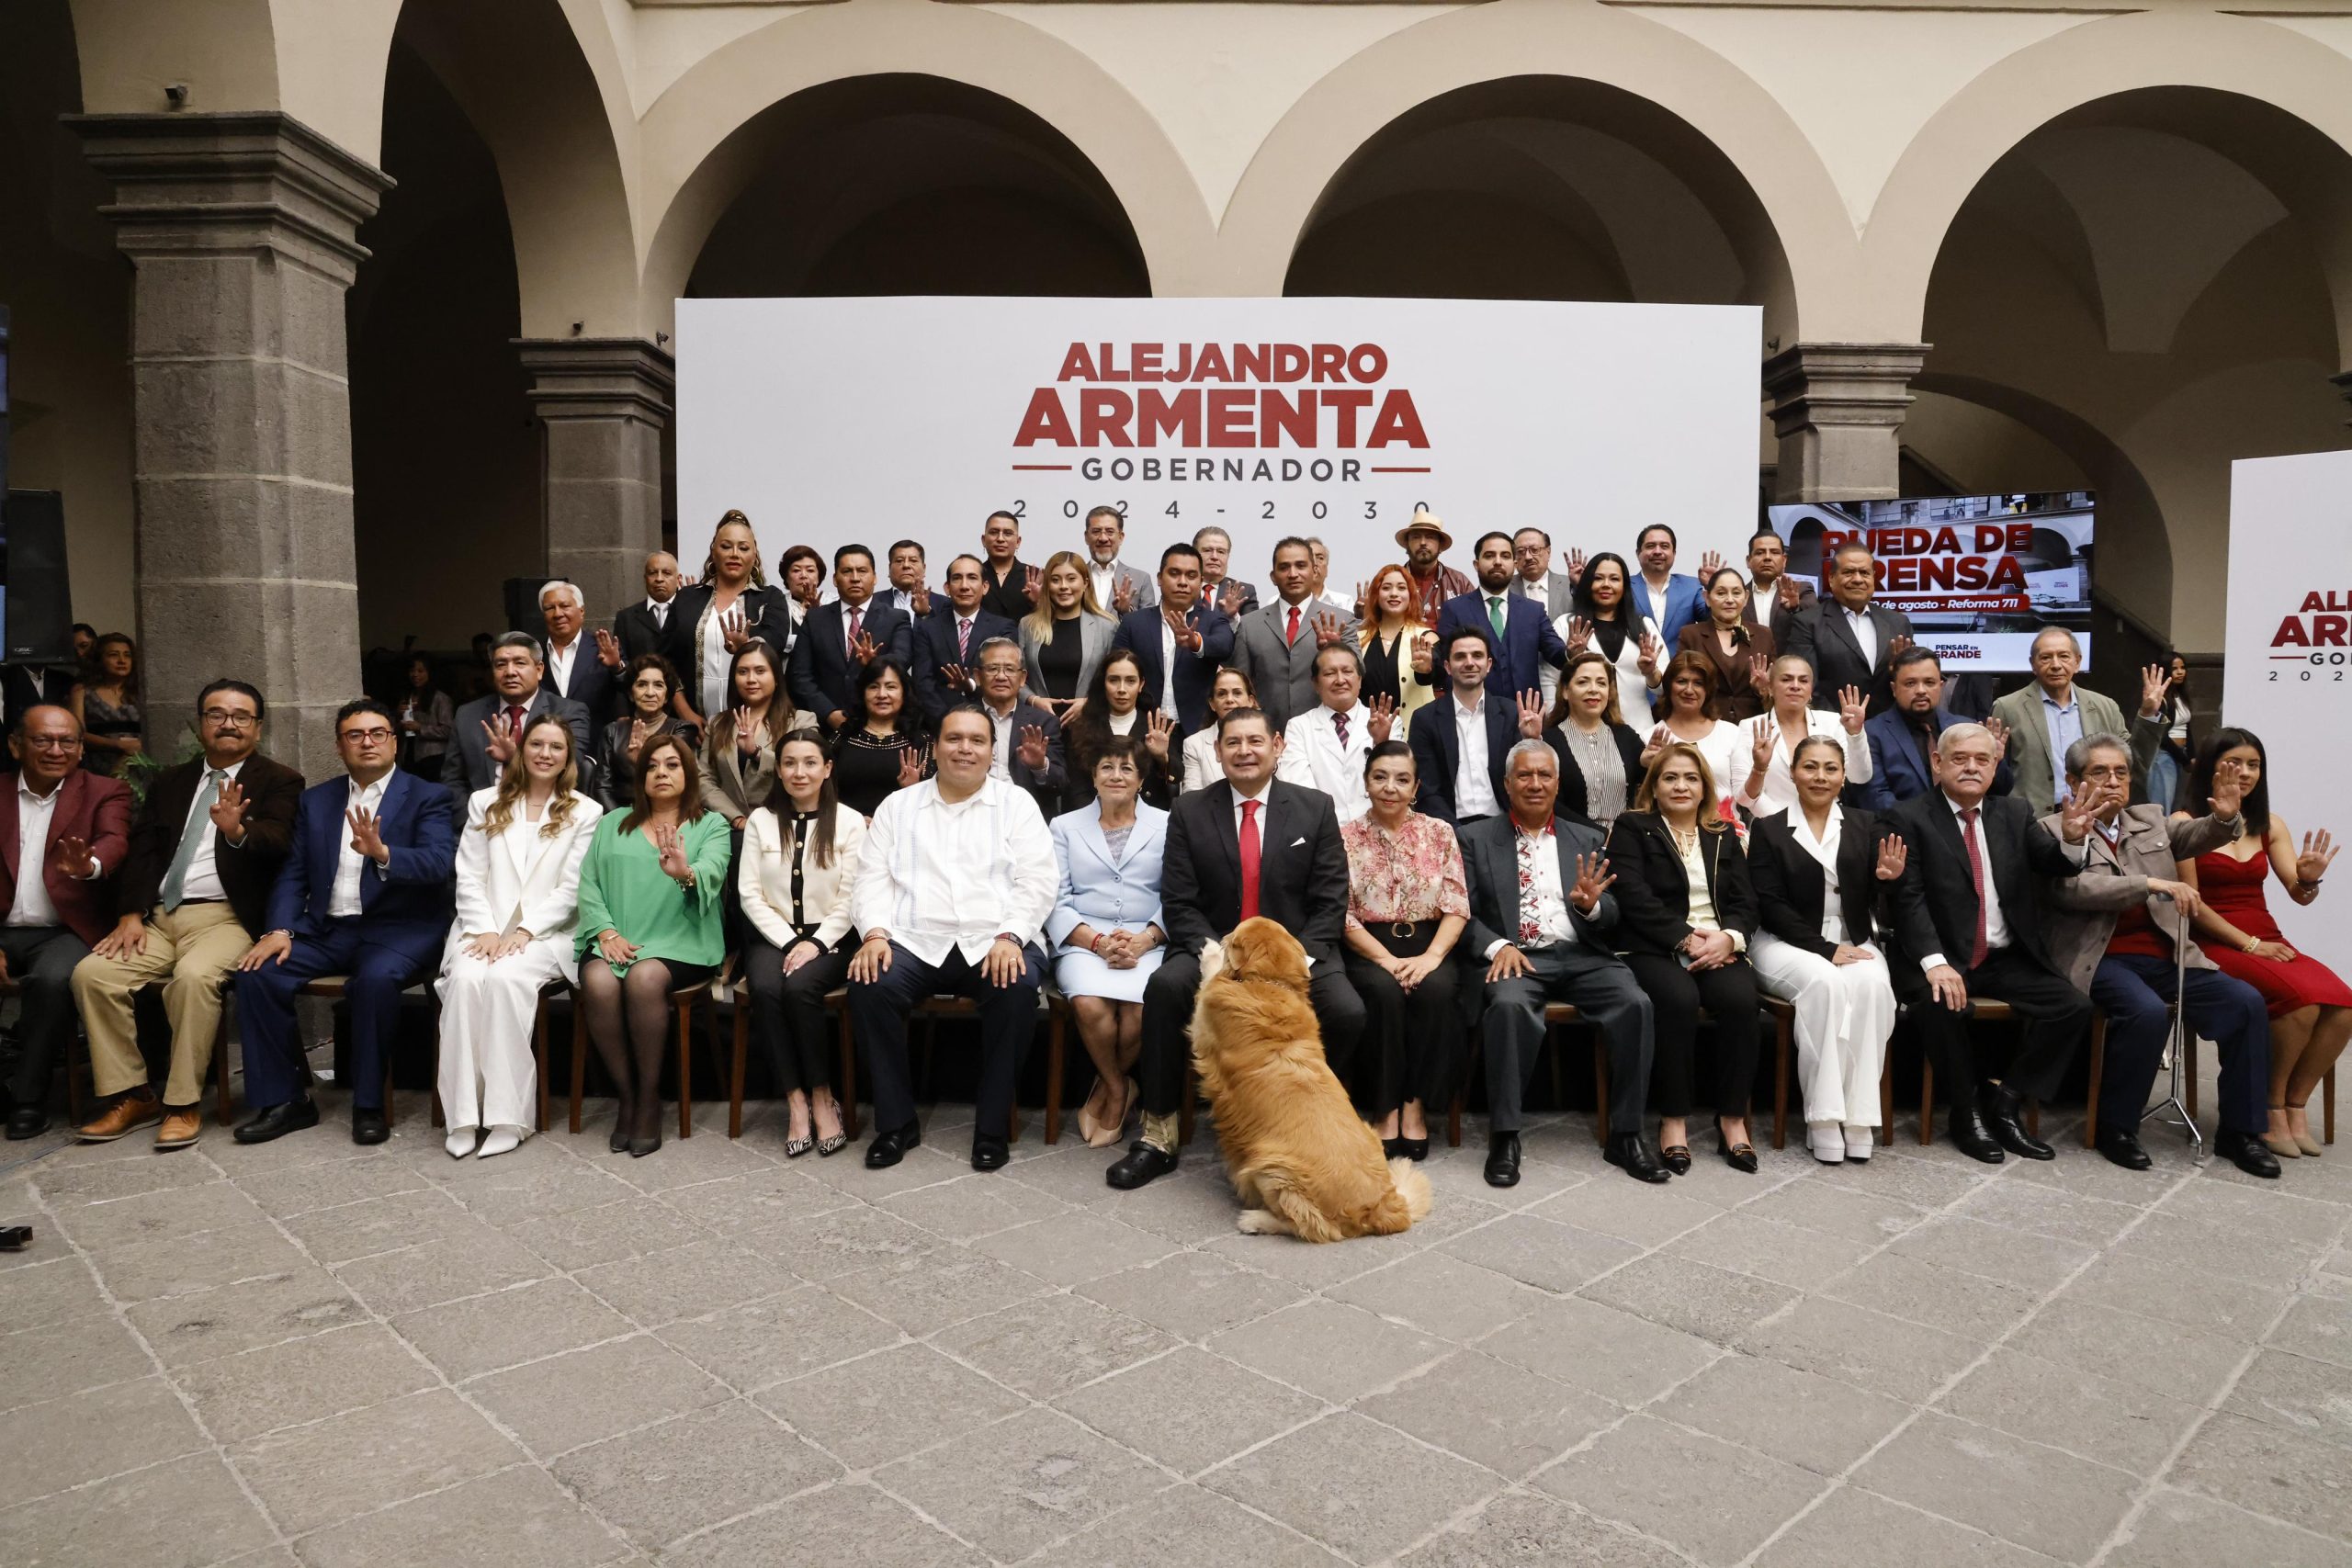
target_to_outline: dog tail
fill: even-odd
[[[1400,1157],[1387,1162],[1393,1188],[1402,1201],[1410,1223],[1417,1224],[1426,1219],[1433,1208],[1433,1193],[1428,1179],[1417,1162]]]

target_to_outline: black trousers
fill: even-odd
[[[1042,964],[1035,946],[1023,948],[1024,970],[1010,986],[993,986],[955,948],[935,967],[893,942],[889,967],[870,983],[850,983],[847,996],[855,1039],[868,1052],[876,1133],[895,1131],[916,1119],[907,1042],[908,1020],[915,1005],[933,996],[951,993],[978,1001],[982,1058],[975,1107],[975,1135],[1007,1136],[1018,1073],[1035,1035]]]
[[[1419,1101],[1427,1112],[1436,1113],[1449,1107],[1460,1081],[1464,1041],[1460,1008],[1459,966],[1450,959],[1441,963],[1408,994],[1384,967],[1351,950],[1343,959],[1346,977],[1362,1000],[1366,1017],[1366,1039],[1374,1051],[1377,1072],[1370,1115],[1384,1118],[1408,1101]],[[1427,948],[1430,931],[1392,948],[1397,956],[1415,956]]]
[[[1916,961],[1899,960],[1896,964],[1897,993],[1918,1025],[1923,1049],[1955,1107],[1982,1081],[1996,1077],[2024,1098],[2048,1100],[2054,1096],[2092,1018],[2092,1002],[2063,977],[2013,944],[1990,953],[1981,969],[1961,971],[1969,996],[2006,1001],[2024,1020],[2020,1041],[2004,1073],[1984,1072],[1973,1049],[1970,1013],[1956,1013],[1934,1001]]]
[[[1197,955],[1171,952],[1147,981],[1137,1071],[1144,1111],[1154,1116],[1174,1114],[1181,1107],[1191,1051],[1189,1031],[1202,969]],[[1317,1018],[1329,1066],[1344,1084],[1366,1025],[1365,1006],[1339,964],[1326,961],[1313,965],[1307,999]]]
[[[1653,1058],[1653,1007],[1630,970],[1613,955],[1577,941],[1527,950],[1528,974],[1486,983],[1483,1030],[1491,1134],[1516,1133],[1523,1126],[1523,1100],[1538,1064],[1545,1036],[1544,1009],[1551,1000],[1569,1003],[1598,1028],[1610,1069],[1610,1119],[1612,1136],[1640,1133]]]
[[[844,947],[824,952],[787,976],[783,972],[784,953],[753,930],[747,931],[744,951],[746,976],[754,1000],[751,1027],[781,1092],[806,1091],[832,1087],[831,1036],[824,1003],[825,994],[843,984],[853,953]]]
[[[1723,967],[1696,973],[1683,968],[1674,958],[1647,953],[1627,953],[1623,958],[1653,1006],[1655,1050],[1650,1087],[1650,1110],[1662,1117],[1687,1118],[1694,1102],[1695,1047],[1699,1011],[1704,1008],[1715,1025],[1715,1068],[1711,1100],[1719,1116],[1742,1119],[1747,1114],[1758,1053],[1758,994],[1754,972],[1744,956]]]
[[[16,1104],[38,1106],[46,1100],[52,1071],[72,1039],[77,1018],[70,987],[72,972],[91,949],[69,928],[62,926],[0,927],[0,954],[6,954],[7,974],[19,984],[21,1007],[17,1028],[18,1052],[6,1085]]]

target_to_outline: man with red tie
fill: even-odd
[[[1175,1169],[1178,1162],[1178,1117],[1190,1048],[1188,1036],[1204,945],[1261,914],[1280,923],[1299,939],[1312,965],[1309,996],[1329,1066],[1343,1081],[1366,1023],[1365,1009],[1342,971],[1341,949],[1349,891],[1349,868],[1337,816],[1329,795],[1273,777],[1283,743],[1263,712],[1247,707],[1229,710],[1218,722],[1217,753],[1224,779],[1182,795],[1169,816],[1160,894],[1168,954],[1146,985],[1138,1073],[1143,1117],[1140,1139],[1105,1175],[1110,1187],[1131,1190]]]
[[[1230,662],[1250,679],[1260,706],[1280,735],[1292,718],[1320,705],[1315,684],[1315,659],[1320,649],[1346,638],[1355,622],[1314,599],[1312,592],[1312,550],[1306,539],[1288,536],[1276,543],[1271,562],[1277,598],[1239,618]]]

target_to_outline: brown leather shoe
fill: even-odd
[[[162,1122],[157,1132],[154,1146],[160,1153],[194,1145],[199,1139],[203,1124],[203,1108],[199,1105],[181,1108],[166,1107]]]
[[[164,1114],[164,1109],[152,1093],[134,1090],[124,1095],[91,1122],[77,1129],[76,1134],[82,1141],[94,1143],[117,1140],[140,1128],[162,1121]]]

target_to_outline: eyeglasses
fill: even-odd
[[[201,710],[200,716],[203,721],[220,728],[236,728],[258,724],[258,716],[234,710],[209,707]]]
[[[362,729],[347,729],[341,732],[341,739],[351,742],[368,744],[379,744],[390,740],[394,732],[389,728],[379,726]]]
[[[68,752],[79,750],[83,745],[82,738],[75,736],[62,737],[51,736],[27,736],[24,740],[31,749],[43,751]]]

